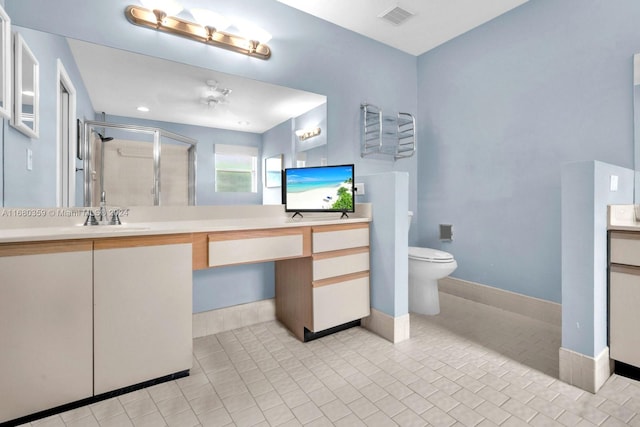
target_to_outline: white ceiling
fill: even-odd
[[[278,0],[280,2],[370,38],[417,56],[480,25],[528,1],[529,0]],[[395,25],[377,17],[397,5],[415,15],[400,25]]]
[[[95,110],[112,115],[258,133],[262,133],[287,120],[326,102],[326,96],[284,87],[184,64],[76,40],[69,39],[68,41]],[[216,80],[220,88],[231,89],[225,103],[208,105],[202,100],[208,93],[207,80]],[[145,113],[135,110],[141,104],[151,110]]]

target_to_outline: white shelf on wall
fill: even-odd
[[[384,115],[381,109],[373,104],[361,104],[361,156],[365,157],[374,155],[387,157],[396,160],[413,156],[416,148],[415,121],[414,116],[409,113],[400,112],[393,116]]]

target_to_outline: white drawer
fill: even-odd
[[[324,229],[318,228],[313,228],[313,252],[316,253],[339,250],[358,247],[369,246],[369,228],[367,224],[366,226],[354,226],[341,228],[329,226]]]
[[[342,252],[342,255],[338,255],[329,257],[314,257],[313,266],[313,281],[319,280],[369,270],[369,251],[366,249],[355,252]]]
[[[611,232],[610,249],[610,260],[612,263],[629,265],[640,266],[640,233],[627,233]]]
[[[370,315],[369,275],[331,284],[313,288],[313,332],[317,332],[352,321],[366,317]]]
[[[638,334],[638,326],[640,322],[640,287],[640,270],[622,269],[614,268],[610,275],[610,309],[609,313],[610,357],[615,360],[635,366],[640,368],[640,334]]]
[[[209,267],[258,262],[304,256],[304,237],[302,233],[287,233],[281,230],[276,232],[240,232],[229,235],[223,235],[213,234],[209,236],[208,255]]]

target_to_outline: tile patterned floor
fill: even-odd
[[[394,345],[361,328],[354,328],[305,344],[299,342],[276,322],[269,322],[194,340],[194,367],[190,376],[33,422],[32,426],[177,426],[181,427],[198,426],[461,426],[640,426],[640,382],[613,375],[596,396],[558,381],[558,350],[560,343],[560,329],[522,316],[441,293],[441,315],[430,317],[411,315],[411,340]]]

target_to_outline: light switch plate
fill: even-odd
[[[610,191],[613,192],[618,191],[618,176],[616,175],[611,175],[610,178]]]
[[[365,195],[365,187],[364,183],[356,183],[354,186],[356,190],[356,195],[360,196]]]
[[[33,153],[31,149],[27,148],[27,153],[26,151],[27,157],[27,166],[26,164],[27,170],[31,171],[33,168]]]

